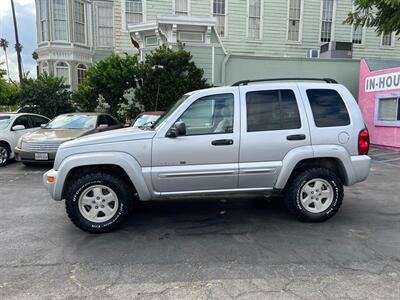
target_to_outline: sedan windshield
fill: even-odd
[[[57,117],[47,124],[46,129],[94,129],[96,126],[97,116],[79,115],[62,115],[58,117]]]
[[[8,126],[11,121],[11,117],[9,116],[0,116],[0,129],[4,129]]]

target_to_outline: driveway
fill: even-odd
[[[120,231],[101,235],[87,234],[75,228],[66,216],[63,202],[52,201],[41,184],[41,175],[45,169],[29,168],[15,162],[0,170],[0,299],[86,298],[145,299],[394,299],[400,299],[400,154],[372,148],[371,154],[374,158],[369,179],[365,182],[346,189],[344,202],[339,212],[333,219],[321,224],[300,223],[287,214],[279,199],[260,197],[245,197],[213,198],[141,203],[130,220]]]

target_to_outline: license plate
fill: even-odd
[[[48,157],[48,153],[35,153],[35,160],[39,160],[42,161],[50,159]]]

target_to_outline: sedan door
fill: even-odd
[[[170,195],[184,193],[213,192],[236,189],[238,180],[238,171],[240,116],[239,102],[237,89],[230,88],[226,93],[203,95],[193,100],[190,105],[181,115],[176,117],[173,121],[183,121],[186,126],[186,134],[176,137],[170,137],[166,134],[154,137],[152,149],[152,181],[154,190],[164,195]]]
[[[15,119],[10,129],[12,133],[12,139],[13,145],[11,145],[12,149],[14,149],[15,148],[20,137],[27,133],[38,129],[36,128],[32,128],[31,120],[30,119],[29,115],[21,115]],[[25,129],[21,130],[13,130],[13,126],[21,125],[25,127]]]

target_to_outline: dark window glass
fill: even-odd
[[[291,90],[269,90],[265,91],[257,91],[246,93],[247,119],[247,132],[291,129],[301,128],[301,123],[296,98],[294,92]]]
[[[314,119],[316,127],[327,127],[344,126],[350,124],[350,119],[345,105],[341,97],[338,92],[334,90],[322,89],[311,89],[307,90],[307,94],[311,107],[313,114]]]
[[[20,125],[26,126],[25,127],[25,129],[27,129],[31,128],[31,123],[30,125],[29,117],[27,115],[23,115],[23,116],[18,117],[14,123],[13,126]]]
[[[40,127],[42,124],[46,124],[50,121],[44,118],[39,116],[31,115],[30,117],[33,129],[34,128]]]
[[[98,118],[98,126],[103,125],[109,125],[105,115],[99,115]]]
[[[105,115],[105,117],[107,120],[109,126],[112,126],[117,125],[116,119],[115,121],[111,116],[107,115]]]

